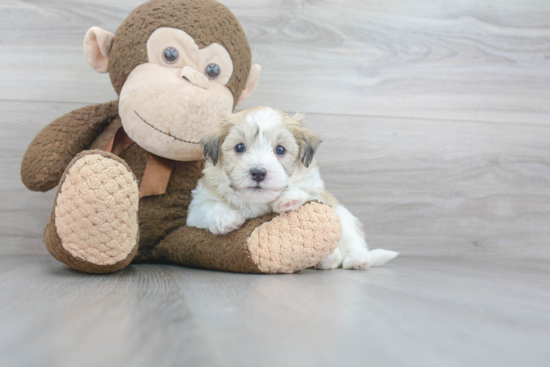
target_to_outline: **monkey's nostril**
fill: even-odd
[[[265,169],[261,168],[252,168],[250,172],[252,179],[257,182],[261,182],[262,181],[266,178],[267,172]]]

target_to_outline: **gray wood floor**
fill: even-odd
[[[454,258],[399,258],[385,267],[371,269],[366,272],[337,270],[329,271],[306,270],[300,274],[267,276],[232,274],[170,266],[146,265],[133,266],[113,275],[96,276],[73,271],[44,255],[3,255],[0,259],[0,365],[5,366],[294,366],[516,366],[545,367],[550,364],[550,295],[548,283],[550,272],[544,260],[458,260]]]
[[[545,0],[455,0],[451,1],[349,0],[306,1],[292,0],[222,0],[239,18],[249,38],[255,62],[263,66],[259,88],[242,108],[264,104],[290,112],[306,112],[308,124],[325,138],[317,157],[327,186],[363,222],[371,248],[382,247],[403,252],[386,267],[362,272],[319,272],[310,270],[291,276],[259,276],[219,273],[171,266],[139,265],[109,276],[87,275],[72,271],[48,256],[41,240],[52,207],[53,193],[31,193],[20,183],[19,168],[24,150],[38,131],[55,118],[81,106],[117,99],[108,77],[91,71],[82,54],[82,40],[87,29],[95,24],[113,32],[140,0],[0,0],[0,189],[0,362],[0,366],[39,365],[252,365],[495,366],[550,366],[550,293],[549,289],[550,231],[550,2]]]

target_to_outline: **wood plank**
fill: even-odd
[[[317,157],[326,186],[364,223],[370,248],[387,248],[418,255],[442,255],[549,258],[550,218],[550,168],[548,164],[550,127],[524,124],[499,124],[456,121],[308,114],[305,122],[325,138]],[[39,130],[53,119],[82,105],[66,103],[0,102],[0,128],[7,133],[0,138],[0,142],[6,149],[0,151],[0,158],[4,162],[0,169],[0,185],[4,199],[0,213],[0,235],[7,239],[0,244],[0,253],[44,253],[42,234],[53,204],[53,192],[44,194],[28,192],[20,181],[19,174],[21,157],[30,141]]]
[[[22,158],[28,146],[37,133],[50,122],[60,116],[84,105],[73,103],[13,102],[0,102],[0,129],[2,133],[0,137],[0,144],[3,148],[0,152],[0,193],[3,199],[0,205],[0,253],[47,253],[43,243],[43,232],[52,209],[55,190],[46,193],[32,192],[27,189],[21,181],[20,170]]]
[[[548,366],[550,359],[548,344],[550,340],[550,294],[547,284],[549,273],[547,261],[488,261],[435,258],[398,258],[385,267],[361,271],[324,271],[306,270],[299,274],[274,276],[235,274],[157,265],[136,265],[112,275],[84,274],[70,269],[47,256],[3,256],[0,261],[0,358],[6,366],[34,365],[49,366],[166,366],[170,365],[217,366],[332,366],[336,365],[411,366]]]
[[[506,257],[549,257],[550,223],[550,167],[548,159],[550,155],[550,126],[519,124],[501,124],[435,120],[401,119],[311,114],[305,119],[313,129],[321,133],[326,139],[319,149],[318,160],[327,188],[363,222],[370,248],[389,248],[407,253],[431,256],[443,254]]]
[[[470,0],[442,4],[438,2],[356,1],[260,1],[224,0],[240,19],[252,45],[254,61],[264,65],[259,91],[244,106],[269,105],[285,110],[323,113],[489,121],[547,124],[550,106],[550,3],[542,0],[500,2],[497,8],[486,2]],[[127,14],[141,1],[64,1],[32,2],[12,0],[0,4],[0,100],[64,101],[96,103],[114,99],[115,95],[106,75],[98,75],[87,66],[81,50],[83,35],[94,24],[114,32]]]

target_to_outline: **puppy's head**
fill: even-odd
[[[273,201],[288,187],[289,178],[300,164],[308,168],[322,139],[301,123],[302,115],[291,117],[280,111],[265,107],[256,107],[231,115],[225,115],[220,128],[204,137],[200,142],[207,160],[224,171],[229,179],[229,186],[247,202],[266,203]]]

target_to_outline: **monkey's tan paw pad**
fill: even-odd
[[[135,246],[138,232],[137,214],[139,198],[139,190],[133,174],[122,163],[99,154],[86,155],[79,159],[69,168],[57,199],[55,210],[55,225],[63,247],[73,256],[97,265],[111,265],[125,259]]]
[[[341,237],[342,228],[338,217],[330,206],[313,202],[306,204],[295,211],[283,213],[258,227],[253,231],[248,240],[248,248],[254,263],[258,266],[259,270],[265,273],[292,273],[315,265],[332,253],[336,248]]]

